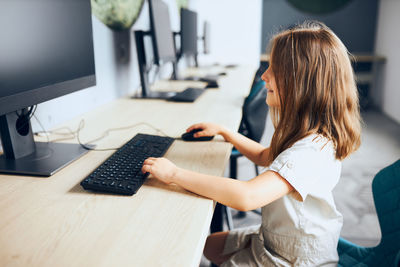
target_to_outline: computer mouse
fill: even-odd
[[[184,141],[209,141],[213,139],[214,137],[215,136],[211,136],[197,137],[199,138],[194,137],[194,134],[197,132],[202,131],[202,129],[195,129],[189,132],[183,133],[182,136],[181,136]]]

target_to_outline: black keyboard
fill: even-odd
[[[144,161],[149,157],[159,157],[163,156],[173,142],[175,138],[143,134],[138,134],[120,148],[90,174],[81,182],[81,186],[86,190],[90,190],[115,193],[126,195],[134,195],[142,185],[149,174],[142,174],[141,169]]]
[[[205,90],[206,89],[196,88],[188,88],[181,92],[180,92],[173,96],[167,99],[170,101],[181,102],[194,102]]]

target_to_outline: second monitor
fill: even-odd
[[[197,57],[198,51],[197,42],[198,38],[197,25],[197,13],[185,8],[181,8],[180,35],[181,45],[178,57],[186,56],[193,57],[195,61],[196,67],[198,66]]]
[[[169,12],[167,4],[160,0],[149,0],[149,7],[150,23],[151,27],[150,31],[135,31],[135,37],[138,59],[139,69],[142,89],[140,95],[134,97],[137,98],[167,99],[169,100],[183,102],[193,102],[199,95],[203,93],[204,89],[196,88],[189,88],[180,93],[172,92],[163,92],[150,90],[149,76],[153,63],[159,66],[163,64],[171,63],[173,67],[172,79],[177,79],[177,57],[173,34],[170,21]],[[146,49],[144,41],[145,36],[150,36],[153,48],[153,58],[151,64],[149,64],[146,58]]]
[[[181,28],[180,33],[180,51],[176,54],[178,54],[178,58],[186,57],[193,58],[195,63],[195,67],[199,67],[198,60],[198,41],[199,39],[198,34],[197,13],[193,11],[186,8],[181,8],[181,18],[180,22]],[[215,88],[219,86],[217,82],[219,77],[218,75],[207,75],[205,76],[191,76],[186,78],[185,80],[191,80],[207,82],[207,88]],[[205,21],[203,31],[203,37],[199,38],[203,41],[203,52],[208,54],[209,50],[209,23]]]

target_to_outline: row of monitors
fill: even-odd
[[[92,27],[92,17],[90,0],[0,0],[0,125],[1,142],[4,154],[0,156],[0,172],[14,172],[11,170],[18,165],[25,167],[26,163],[18,163],[17,159],[24,158],[28,155],[41,155],[39,151],[34,151],[39,147],[35,144],[29,121],[33,115],[32,106],[95,85],[96,81]],[[150,5],[151,27],[156,63],[167,61],[177,61],[176,56],[167,5],[160,0],[148,0]],[[183,21],[189,21],[186,23],[182,22],[182,50],[186,50],[190,53],[197,53],[197,14],[188,10],[183,10]],[[49,153],[48,149],[42,153]]]
[[[150,19],[151,27],[150,33],[152,37],[153,48],[154,52],[154,60],[156,64],[160,64],[160,62],[171,62],[176,61],[181,55],[196,56],[198,53],[198,49],[197,45],[198,41],[197,20],[197,13],[188,9],[184,8],[181,9],[180,31],[181,45],[179,53],[175,50],[175,44],[174,35],[172,31],[168,8],[167,4],[160,0],[149,0]],[[203,35],[204,53],[209,53],[209,25],[206,21],[203,28]]]
[[[0,35],[2,36],[0,44],[0,115],[24,108],[85,88],[95,85],[95,70],[90,0],[76,0],[72,1],[64,0],[34,0],[30,1],[18,0],[0,0]],[[176,62],[178,57],[176,53],[167,5],[162,0],[148,0],[150,5],[151,35],[152,39],[155,64],[171,61]],[[181,54],[197,55],[197,13],[186,9],[182,9],[181,30]]]

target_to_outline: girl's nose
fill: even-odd
[[[268,82],[267,73],[266,71],[261,75],[261,79],[266,82]]]

